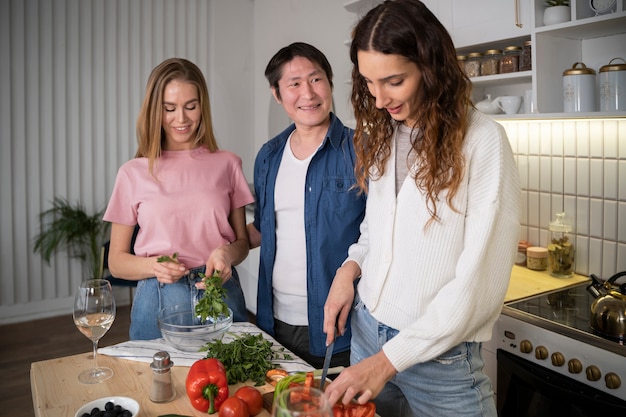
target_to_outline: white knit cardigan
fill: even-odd
[[[379,321],[398,330],[400,334],[384,345],[383,350],[397,370],[401,371],[415,364],[431,360],[464,341],[485,341],[490,339],[493,325],[501,310],[516,252],[519,233],[520,191],[518,170],[505,132],[501,125],[479,112],[471,110],[469,127],[463,150],[466,164],[463,180],[454,199],[455,212],[447,205],[445,193],[439,196],[437,211],[440,221],[426,224],[430,218],[426,206],[425,195],[419,191],[411,177],[407,177],[397,195],[395,191],[395,160],[390,158],[383,178],[370,181],[366,212],[359,241],[350,247],[348,258],[360,264],[362,276],[358,286],[359,295],[371,313]]]

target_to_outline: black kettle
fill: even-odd
[[[586,288],[595,298],[591,306],[591,311],[590,322],[591,328],[599,334],[608,338],[620,341],[626,340],[626,283],[618,285],[614,282],[621,277],[626,275],[626,271],[622,271],[614,275],[604,282],[593,274],[589,275],[593,282]]]

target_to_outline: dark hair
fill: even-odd
[[[270,60],[265,70],[265,75],[271,87],[275,89],[277,97],[280,98],[279,81],[282,76],[283,65],[291,61],[298,56],[305,58],[317,65],[324,71],[332,89],[333,85],[332,80],[333,75],[331,66],[325,55],[315,47],[309,44],[301,42],[296,42],[280,49]]]
[[[189,60],[181,58],[170,58],[162,62],[153,69],[148,80],[142,105],[140,109],[136,124],[138,147],[135,157],[147,157],[149,161],[149,170],[152,175],[155,160],[161,155],[162,147],[165,140],[162,127],[163,99],[165,88],[173,80],[190,83],[196,87],[202,115],[200,124],[197,130],[194,145],[205,146],[211,151],[216,151],[218,147],[213,129],[211,115],[209,95],[205,77],[199,68]]]
[[[466,131],[468,106],[471,106],[471,83],[458,64],[452,39],[446,29],[425,5],[417,0],[388,0],[369,11],[357,24],[353,31],[353,37],[350,48],[350,57],[353,64],[351,99],[356,120],[354,141],[357,154],[357,182],[362,190],[367,190],[367,181],[370,175],[383,175],[386,162],[391,155],[391,144],[394,128],[394,121],[386,110],[376,108],[376,102],[359,70],[357,55],[358,51],[371,51],[402,56],[416,65],[422,76],[419,100],[420,104],[409,118],[417,121],[417,125],[411,127],[419,129],[420,139],[413,142],[411,151],[421,162],[414,177],[417,187],[427,194],[432,219],[436,219],[436,204],[440,192],[448,188],[446,198],[449,206],[462,180],[464,162],[462,147]]]

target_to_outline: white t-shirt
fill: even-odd
[[[287,141],[278,172],[275,187],[276,235],[276,255],[273,270],[273,302],[275,318],[291,325],[308,326],[307,307],[307,273],[305,223],[304,219],[305,185],[307,172],[310,161],[315,153],[303,160],[296,159],[291,149],[291,136]]]

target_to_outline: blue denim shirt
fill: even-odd
[[[307,275],[307,306],[309,326],[310,353],[316,356],[324,356],[326,336],[323,332],[323,309],[335,272],[346,258],[349,246],[358,239],[360,224],[364,216],[366,199],[364,194],[358,195],[358,189],[350,189],[356,182],[354,171],[355,157],[353,142],[353,130],[344,126],[336,116],[331,113],[331,122],[327,135],[319,149],[310,162],[306,176],[304,216],[305,220]],[[276,249],[274,193],[277,174],[288,137],[295,128],[293,124],[265,144],[257,154],[254,169],[254,184],[256,196],[254,225],[261,233],[260,259],[257,304],[257,325],[272,336],[274,325],[272,278]],[[351,333],[348,324],[346,333],[335,342],[334,352],[340,352],[349,349]]]

